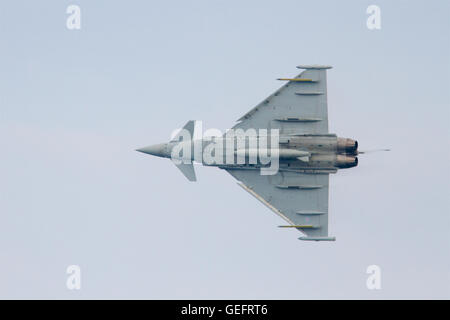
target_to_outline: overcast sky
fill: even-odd
[[[270,299],[329,298],[450,298],[450,26],[448,1],[106,1],[15,1],[0,3],[0,298],[211,298],[266,298]],[[236,181],[222,169],[196,167],[198,182],[190,183],[170,161],[134,152],[136,148],[169,140],[170,133],[191,119],[202,120],[204,128],[229,129],[235,121],[281,85],[275,78],[297,75],[297,64],[332,64],[328,74],[329,131],[359,141],[360,149],[391,148],[392,152],[361,155],[358,167],[330,176],[330,235],[336,236],[337,242],[302,242],[298,231],[276,228],[284,221],[236,185]],[[81,266],[81,290],[66,289],[66,268],[70,265]],[[68,30],[66,8],[72,3],[81,7],[81,30]],[[373,3],[381,8],[381,30],[368,30],[366,8]],[[367,290],[367,266],[378,265],[381,269],[381,290]]]

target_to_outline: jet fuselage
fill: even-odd
[[[252,169],[256,169],[267,165],[267,161],[264,157],[269,158],[275,154],[279,160],[279,166],[281,170],[299,171],[308,170],[323,170],[334,172],[340,168],[350,168],[358,165],[358,142],[347,138],[338,138],[335,134],[315,135],[310,134],[306,135],[279,135],[275,153],[271,146],[271,136],[240,137],[210,137],[199,140],[175,141],[150,146],[138,149],[138,151],[160,157],[170,158],[187,162],[195,162],[210,166],[216,166],[226,168],[236,167]]]

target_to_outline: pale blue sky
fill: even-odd
[[[16,1],[0,3],[0,298],[290,298],[450,298],[450,148],[450,29],[448,1],[274,1]],[[219,169],[197,167],[198,183],[189,183],[169,161],[135,153],[134,148],[166,141],[173,130],[191,119],[203,120],[204,128],[230,128],[237,119],[280,86],[276,78],[297,74],[296,64],[332,64],[328,77],[330,130],[338,135],[358,139],[361,149],[391,147],[393,152],[361,156],[359,167],[332,175],[330,193],[330,234],[337,237],[336,243],[299,242],[297,230],[279,230],[280,219],[236,185],[234,178]],[[82,289],[74,292],[65,288],[67,265],[79,264],[82,271]],[[366,268],[375,263],[382,269],[382,290],[372,292],[366,288]],[[66,27],[66,7],[72,3],[81,6],[81,30],[69,31]],[[372,3],[381,6],[381,30],[371,31],[366,28],[366,7]]]

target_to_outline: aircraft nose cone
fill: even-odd
[[[148,146],[138,149],[136,149],[136,151],[152,155],[161,157],[165,157],[166,155],[166,144],[157,144]]]

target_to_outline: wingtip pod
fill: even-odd
[[[296,67],[299,69],[330,69],[333,67],[329,65],[321,65],[315,64],[313,65],[300,65]]]
[[[336,237],[300,237],[297,239],[301,240],[308,241],[335,241],[336,239]]]

